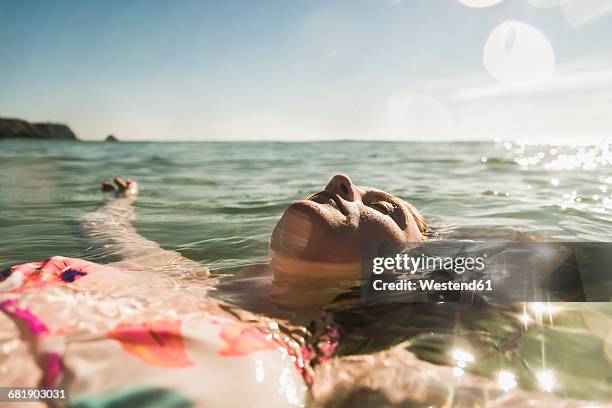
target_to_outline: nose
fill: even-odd
[[[329,182],[325,188],[325,190],[330,191],[337,194],[345,200],[349,201],[353,201],[357,198],[358,194],[357,188],[348,176],[344,174],[335,174]]]

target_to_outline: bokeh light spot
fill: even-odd
[[[555,58],[553,49],[546,37],[534,27],[518,21],[506,21],[494,29],[485,43],[483,54],[483,63],[486,69],[493,78],[505,84],[527,84],[536,83],[548,79],[554,74],[555,66]]]
[[[480,8],[492,6],[502,2],[504,0],[458,0],[460,3],[468,7],[473,8]]]

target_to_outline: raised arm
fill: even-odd
[[[182,256],[179,252],[162,249],[157,243],[143,237],[136,231],[131,222],[134,216],[133,204],[138,194],[138,184],[131,180],[125,180],[120,177],[115,177],[116,188],[108,182],[104,182],[102,186],[103,190],[114,192],[115,198],[93,212],[86,214],[83,218],[81,224],[85,234],[92,242],[94,248],[117,256],[121,259],[117,264],[134,268],[167,268],[176,267],[178,272],[191,272],[208,273],[207,269],[198,263]]]

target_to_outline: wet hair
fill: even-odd
[[[429,229],[429,225],[428,225],[426,220],[425,219],[415,207],[411,204],[405,201],[403,201],[405,205],[408,209],[414,220],[419,230],[424,236],[428,233]]]

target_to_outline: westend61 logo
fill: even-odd
[[[598,242],[472,241],[432,241],[411,248],[409,252],[384,256],[370,257],[362,263],[362,277],[365,284],[361,286],[362,298],[367,302],[396,302],[463,301],[472,303],[476,298],[487,301],[506,302],[540,302],[544,301],[597,302],[608,302],[612,297],[612,242]]]
[[[469,281],[462,279],[456,282],[452,280],[441,282],[437,281],[434,276],[428,277],[427,272],[443,271],[454,272],[457,278],[461,276],[470,277],[464,272],[483,272],[485,268],[485,256],[463,256],[459,257],[443,256],[430,256],[423,254],[416,256],[411,256],[407,254],[399,254],[392,257],[377,257],[373,259],[372,270],[373,277],[379,275],[382,279],[370,279],[370,290],[375,293],[406,292],[420,292],[424,294],[433,292],[478,291],[493,292],[493,282],[489,279],[473,279]],[[406,274],[414,275],[417,271],[425,273],[421,278],[414,280],[404,278]]]
[[[416,257],[405,254],[398,254],[394,257],[377,257],[373,259],[373,265],[372,272],[378,275],[388,271],[399,274],[406,273],[414,274],[419,270],[451,270],[458,274],[462,274],[467,271],[483,271],[485,267],[485,256],[473,257],[433,257],[422,254]]]

